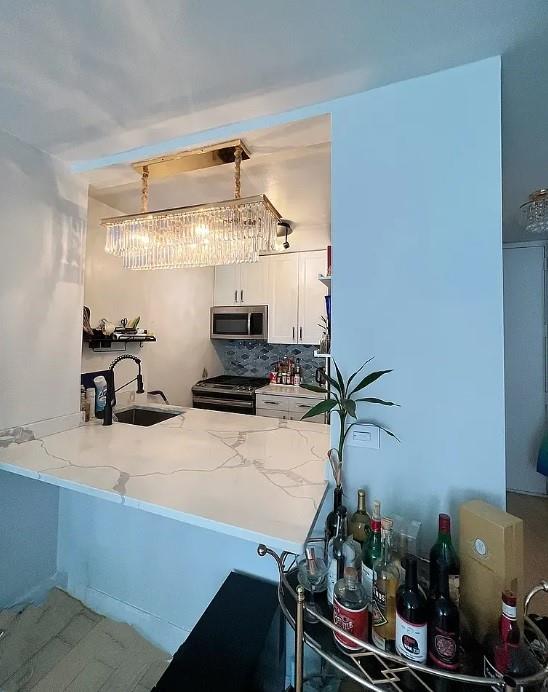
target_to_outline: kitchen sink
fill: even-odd
[[[173,417],[180,415],[178,412],[164,411],[145,408],[133,407],[128,409],[117,412],[116,410],[114,414],[118,422],[123,423],[140,426],[151,426]]]

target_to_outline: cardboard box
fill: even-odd
[[[460,508],[460,536],[461,582],[460,587],[462,612],[471,627],[474,637],[481,642],[487,633],[497,627],[501,611],[501,592],[507,588],[516,594],[518,603],[518,621],[523,627],[523,521],[483,501],[473,500],[462,504]]]

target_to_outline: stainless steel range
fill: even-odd
[[[234,376],[223,375],[199,381],[192,387],[193,401],[193,407],[198,408],[254,415],[256,411],[255,400],[255,390],[260,388],[270,383],[268,378]]]

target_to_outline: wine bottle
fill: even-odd
[[[513,678],[525,677],[538,672],[540,665],[528,648],[521,643],[521,634],[517,619],[517,600],[515,594],[506,590],[502,595],[502,610],[497,633],[488,634],[485,641],[484,670],[485,677],[502,678],[506,676]]]
[[[382,550],[381,557],[374,562],[372,621],[372,641],[380,650],[395,652],[396,620],[396,595],[399,585],[399,571],[393,561],[391,549],[391,542],[393,521],[388,516],[382,519]]]
[[[446,514],[439,514],[439,528],[437,541],[432,547],[430,551],[430,597],[435,599],[436,593],[436,587],[439,582],[438,575],[439,566],[445,566],[448,574],[449,582],[449,591],[451,599],[458,608],[460,601],[459,592],[460,566],[458,557],[451,540],[451,523],[450,516]]]
[[[333,613],[333,623],[340,628],[360,639],[367,641],[367,629],[368,613],[366,605],[365,589],[360,582],[356,570],[352,567],[346,567],[344,571],[344,577],[336,583],[334,594]],[[354,652],[361,648],[339,633],[333,632],[334,638],[337,644],[344,650]]]
[[[353,554],[350,548],[346,543],[347,533],[347,515],[346,508],[341,505],[338,509],[336,515],[336,533],[331,539],[328,546],[328,555],[327,596],[329,605],[333,606],[334,585],[344,576],[344,569],[348,561],[352,560]]]
[[[358,500],[357,509],[351,517],[350,522],[350,531],[354,539],[358,542],[363,545],[370,533],[370,525],[371,521],[366,509],[366,497],[364,489],[358,489]]]
[[[441,562],[437,566],[435,573],[437,580],[433,590],[434,596],[429,603],[428,632],[428,659],[436,667],[448,670],[457,670],[459,663],[459,612],[457,607],[450,597],[449,590],[449,575],[448,568],[445,562]]]
[[[361,575],[362,583],[365,589],[369,612],[371,612],[372,605],[373,581],[373,566],[375,561],[381,556],[382,548],[380,502],[376,500],[373,504],[373,512],[371,520],[371,532],[362,549],[362,571]]]
[[[419,663],[425,662],[427,657],[427,600],[418,586],[417,567],[416,557],[408,554],[403,561],[405,573],[405,583],[399,587],[396,599],[396,651],[402,656]]]
[[[341,484],[334,487],[333,496],[333,510],[327,515],[325,525],[325,543],[326,551],[330,540],[335,535],[337,526],[337,511],[340,506],[342,506],[343,490]]]

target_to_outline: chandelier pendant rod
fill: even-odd
[[[234,183],[234,199],[241,199],[241,170],[242,152],[242,148],[239,144],[234,147],[234,160],[235,164]]]
[[[142,183],[141,190],[141,209],[142,213],[148,213],[148,207],[149,185],[148,181],[149,175],[149,169],[148,165],[144,165],[142,170],[141,183]]]

